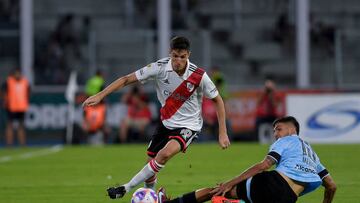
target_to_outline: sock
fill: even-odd
[[[166,201],[164,202],[167,203],[197,203],[196,197],[195,195],[195,191],[185,194],[181,197],[176,198],[172,200]]]
[[[149,163],[144,166],[142,170],[137,173],[128,183],[124,184],[124,186],[126,190],[126,192],[128,192],[135,187],[146,180],[153,176],[161,170],[164,166],[165,165],[161,165],[156,162],[155,159],[152,159]]]
[[[156,174],[154,175],[145,181],[144,186],[146,188],[150,188],[154,190],[155,188],[155,186],[157,182],[157,178]]]

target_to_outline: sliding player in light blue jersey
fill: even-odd
[[[264,160],[254,165],[236,177],[215,187],[202,189],[185,194],[181,197],[171,200],[162,201],[167,198],[161,189],[159,193],[160,199],[160,203],[178,203],[182,202],[191,203],[204,202],[212,199],[212,203],[235,202],[232,200],[228,200],[218,195],[233,199],[240,199],[248,203],[289,203],[296,202],[298,197],[313,191],[322,184],[325,188],[323,200],[323,203],[328,203],[332,202],[336,189],[335,183],[327,170],[321,163],[318,156],[313,150],[310,145],[299,137],[299,123],[294,117],[288,116],[275,120],[273,124],[276,141],[272,144],[269,151]],[[275,169],[271,171],[265,171],[276,165]]]

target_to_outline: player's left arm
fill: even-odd
[[[211,193],[215,195],[220,195],[224,196],[225,194],[231,190],[231,189],[242,181],[254,176],[255,175],[271,168],[276,162],[272,157],[268,156],[266,156],[262,161],[252,166],[246,170],[238,176],[222,184],[221,184],[211,192]]]
[[[324,192],[323,203],[331,203],[333,200],[337,187],[335,183],[329,172],[325,167],[325,166],[321,164],[320,160],[315,152],[316,160],[318,161],[316,171],[317,169],[317,172],[322,181],[322,184],[325,188]]]
[[[325,188],[324,192],[323,203],[331,203],[333,199],[337,188],[335,182],[330,175],[329,173],[328,175],[323,178],[322,180],[322,184]]]
[[[214,102],[217,114],[219,129],[219,143],[222,148],[225,149],[230,146],[230,141],[228,137],[227,132],[225,113],[225,108],[224,103],[219,93],[215,98],[212,99],[213,103]]]

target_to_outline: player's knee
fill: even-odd
[[[167,150],[162,150],[157,154],[156,158],[155,158],[158,163],[164,165],[173,155],[173,153],[171,151]]]

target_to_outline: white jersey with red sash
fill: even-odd
[[[160,111],[162,122],[166,128],[170,129],[181,128],[188,128],[194,131],[200,131],[203,123],[201,115],[202,99],[203,96],[211,99],[217,96],[218,92],[215,86],[207,74],[203,70],[198,68],[193,64],[188,61],[185,73],[180,77],[171,67],[171,58],[165,58],[153,63],[152,63],[141,69],[135,72],[137,79],[142,83],[146,83],[147,81],[154,80],[158,99],[162,107]]]

